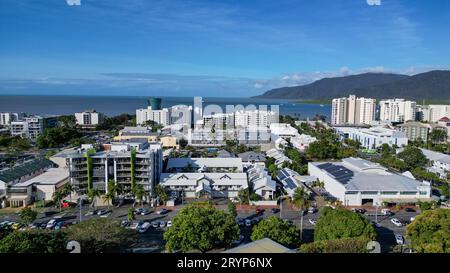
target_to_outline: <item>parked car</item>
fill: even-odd
[[[404,244],[404,240],[403,236],[399,234],[395,234],[395,239],[397,244],[402,245]]]
[[[309,219],[309,222],[311,225],[315,225],[316,223],[316,221],[312,219]]]
[[[416,210],[412,208],[405,208],[405,211],[408,212],[416,212]]]
[[[280,212],[280,209],[276,208],[272,208],[271,211],[271,212],[275,214],[276,213]]]
[[[172,225],[172,221],[169,220],[167,223],[167,227],[171,227]]]
[[[308,208],[308,213],[313,214],[317,211],[317,209],[313,207],[309,207],[311,208]]]
[[[388,209],[382,209],[381,212],[383,215],[390,216],[394,215],[394,213]]]
[[[410,220],[410,222],[413,222],[415,219],[415,217],[411,217]]]
[[[57,230],[61,229],[64,223],[63,221],[60,221],[56,223],[54,227],[55,230]]]
[[[45,221],[41,223],[39,227],[41,229],[46,229],[48,222],[49,221]]]
[[[11,225],[11,229],[13,230],[17,230],[21,228],[23,225],[19,223],[15,223]]]
[[[142,209],[140,212],[140,215],[147,215],[151,213],[150,210],[146,209]]]
[[[250,219],[246,219],[245,222],[245,226],[247,227],[251,227],[252,225],[252,224]]]
[[[166,214],[169,212],[168,210],[163,208],[163,209],[157,211],[156,213],[161,215]]]
[[[152,222],[152,227],[154,228],[158,228],[159,227],[159,223],[155,221],[156,222]]]
[[[53,226],[55,226],[57,222],[56,219],[51,219],[46,225],[46,229],[51,229],[55,227]]]
[[[377,228],[381,227],[381,224],[377,222],[373,221],[372,223],[376,226],[374,227],[378,227]]]
[[[244,220],[240,218],[237,219],[237,224],[240,226],[244,226],[245,224]]]
[[[395,226],[400,227],[402,226],[402,223],[396,218],[392,218],[391,220],[391,224],[392,222]]]
[[[134,213],[137,214],[141,214],[141,212],[145,209],[141,208],[138,208],[134,210]]]
[[[131,223],[127,220],[122,220],[121,222],[121,226],[125,228],[129,227]]]
[[[109,217],[112,213],[111,211],[107,211],[106,213],[100,215],[100,217],[105,218]]]
[[[101,209],[97,211],[96,215],[97,215],[101,216],[106,214],[111,211],[108,210],[106,209]]]
[[[259,215],[264,213],[264,209],[257,208],[255,211],[256,215]]]
[[[135,230],[139,230],[140,228],[143,224],[143,222],[141,221],[139,222],[135,222],[131,223],[130,228],[130,229]]]
[[[144,222],[138,231],[140,233],[144,233],[150,228],[151,224],[148,222]]]
[[[166,224],[164,221],[160,221],[159,223],[159,227],[161,228],[164,228]]]

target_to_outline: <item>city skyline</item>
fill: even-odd
[[[267,1],[226,2],[220,1],[133,1],[133,3],[116,1],[81,1],[79,5],[70,5],[64,0],[40,2],[5,0],[0,7],[1,26],[0,33],[4,38],[0,48],[0,94],[40,94],[55,95],[69,94],[92,95],[144,95],[238,97],[258,95],[272,88],[306,84],[324,77],[342,76],[367,72],[391,72],[411,75],[435,69],[448,69],[448,47],[450,38],[442,34],[450,20],[448,1],[382,1],[380,5],[369,5],[366,0],[344,1],[285,1],[278,3]]]

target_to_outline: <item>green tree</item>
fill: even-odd
[[[300,247],[299,252],[304,253],[367,253],[367,243],[371,240],[364,237],[357,237],[355,238],[347,238],[328,240],[324,240],[313,242],[314,243],[302,244]]]
[[[67,235],[70,240],[74,240],[79,242],[81,246],[81,253],[112,253],[119,252],[126,248],[136,239],[135,232],[127,229],[123,228],[119,222],[113,219],[105,218],[96,218],[81,222],[68,228],[67,231]]]
[[[92,207],[93,205],[96,209],[97,201],[96,203],[97,197],[98,199],[101,195],[101,193],[99,189],[95,188],[88,190],[88,196],[91,201]]]
[[[143,206],[143,201],[146,194],[146,192],[141,184],[137,184],[133,189],[132,191],[134,196],[135,196],[136,200],[138,200],[142,208]]]
[[[445,142],[447,139],[447,131],[445,130],[440,129],[436,129],[431,132],[429,137],[430,137],[431,142],[434,144]]]
[[[320,217],[316,224],[314,235],[315,241],[357,237],[362,237],[370,239],[375,239],[376,235],[373,225],[365,218],[359,214],[348,210],[344,208],[339,208],[333,209],[329,207],[325,207],[321,209]]]
[[[131,222],[131,221],[135,220],[135,216],[134,211],[132,207],[131,206],[128,210],[127,215],[127,220]]]
[[[233,202],[229,202],[228,205],[228,212],[233,218],[234,220],[237,216],[237,211],[236,206]]]
[[[67,253],[66,244],[67,240],[65,235],[63,232],[59,232],[43,230],[26,230],[28,231],[13,232],[8,235],[0,240],[0,253]]]
[[[37,215],[38,213],[30,208],[26,207],[26,208],[21,209],[19,213],[19,217],[20,217],[22,223],[27,224],[31,224],[37,217]]]
[[[300,239],[302,239],[303,231],[303,211],[311,205],[311,202],[309,194],[307,193],[303,187],[297,187],[294,192],[293,196],[292,197],[292,202],[295,207],[299,209],[300,209],[301,221],[300,235]]]
[[[188,141],[186,139],[182,138],[179,140],[179,143],[181,149],[187,148],[185,147],[188,145]]]
[[[52,200],[55,204],[56,205],[58,206],[60,211],[62,210],[62,201],[65,196],[64,195],[61,191],[55,191],[53,194]]]
[[[444,209],[434,209],[425,211],[418,215],[414,221],[406,227],[406,235],[411,239],[411,243],[414,250],[420,253],[450,253],[450,210]]]
[[[238,193],[238,197],[242,205],[243,204],[249,204],[249,200],[250,198],[249,194],[249,190],[248,188],[246,189],[241,189]]]
[[[166,247],[168,251],[180,250],[186,252],[194,250],[198,250],[204,252],[213,248],[218,242],[225,245],[230,245],[232,241],[238,239],[240,231],[238,226],[232,216],[228,214],[224,211],[215,209],[211,204],[193,203],[181,209],[177,216],[173,220],[172,227],[165,231],[164,236],[166,243]]]
[[[155,193],[160,199],[160,200],[164,202],[164,205],[169,199],[169,190],[167,188],[160,184],[159,184],[155,186]]]
[[[289,247],[297,247],[300,241],[299,230],[292,224],[285,220],[283,220],[274,216],[270,216],[260,222],[253,228],[251,238],[254,241],[259,240],[264,238],[268,238],[273,240],[279,243]]]
[[[402,152],[398,154],[398,157],[404,161],[409,169],[411,170],[418,167],[422,167],[426,165],[428,162],[427,158],[425,156],[420,149],[412,146],[407,146]]]

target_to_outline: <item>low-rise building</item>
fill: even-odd
[[[127,141],[135,139],[145,139],[149,142],[160,142],[163,148],[174,148],[178,149],[177,138],[169,134],[164,134],[160,132],[153,132],[150,127],[143,127],[137,126],[139,127],[125,127],[124,129],[120,130],[118,136],[114,137],[114,141]]]
[[[406,134],[406,136],[410,141],[421,140],[426,142],[429,138],[430,133],[434,130],[447,130],[446,128],[441,126],[437,124],[430,123],[414,122],[405,122],[405,123],[398,125],[398,130]]]
[[[246,171],[247,173],[249,184],[251,184],[254,192],[260,196],[265,200],[273,200],[275,195],[276,188],[276,184],[266,169],[264,165],[257,164],[249,165]]]
[[[318,140],[317,139],[317,138],[305,134],[301,134],[301,135],[291,138],[291,142],[292,146],[300,151],[304,151],[308,148],[310,144]]]
[[[241,158],[170,158],[167,163],[166,172],[174,173],[181,172],[193,172],[216,173],[214,172],[223,173],[227,173],[232,172],[236,173],[243,172],[243,166]]]
[[[388,144],[390,146],[396,145],[398,147],[406,146],[408,143],[408,139],[405,133],[383,127],[362,128],[344,127],[336,127],[335,130],[339,136],[341,141],[347,138],[360,142],[363,148],[364,147],[367,149],[376,149],[384,144]]]
[[[214,198],[218,197],[223,198],[237,198],[240,190],[248,188],[247,175],[242,172],[232,173],[234,172],[210,172],[206,173],[194,172],[179,172],[175,173],[163,173],[161,176],[160,185],[165,187],[181,196],[188,198],[202,198],[200,197]]]
[[[7,189],[7,204],[12,207],[24,207],[34,202],[43,200],[46,201],[51,201],[53,196],[54,192],[61,190],[68,181],[69,179],[69,173],[67,169],[63,168],[50,168],[45,172],[37,176],[26,181],[10,185]]]
[[[289,197],[292,197],[295,191],[298,187],[300,187],[304,188],[306,192],[310,193],[310,191],[307,186],[308,185],[313,182],[317,180],[317,178],[313,176],[302,176],[296,172],[289,168],[284,168],[280,170],[279,170],[277,174],[277,178],[283,185],[283,187]]]
[[[442,178],[446,177],[447,173],[450,173],[450,155],[432,151],[427,149],[421,149],[423,154],[424,154],[429,161],[430,165],[428,169],[428,171],[439,174]]]
[[[271,149],[266,152],[267,157],[270,157],[275,159],[275,165],[280,168],[283,164],[285,162],[289,163],[289,165],[293,161],[286,156],[285,156],[283,152],[279,150],[275,149]]]
[[[247,151],[249,152],[239,153],[237,156],[243,160],[241,161],[245,164],[263,163],[266,161],[266,157],[265,155],[261,153],[257,153],[253,151]]]
[[[28,138],[32,140],[36,140],[38,136],[42,133],[43,133],[45,124],[44,122],[44,118],[40,116],[29,116],[31,117],[26,117],[21,120],[15,121],[14,121],[10,123],[11,135],[15,136],[19,136],[24,138]]]
[[[87,110],[83,112],[75,113],[76,123],[82,127],[83,128],[93,128],[103,123],[105,118],[105,116],[101,113],[99,113],[94,110]]]
[[[272,139],[276,139],[280,137],[286,140],[289,140],[299,135],[298,130],[290,125],[291,124],[283,123],[270,123],[270,128]]]
[[[296,253],[297,251],[293,249],[286,248],[286,247],[268,238],[263,238],[263,239],[251,242],[251,243],[246,244],[242,245],[223,251],[223,253]]]
[[[25,115],[24,113],[17,113],[7,112],[4,112],[0,113],[0,125],[4,126],[8,126],[14,121],[18,121],[22,119]]]
[[[387,169],[376,163],[358,158],[347,158],[339,162],[308,162],[308,170],[311,175],[324,182],[325,189],[331,194],[339,200],[346,206],[380,205],[384,202],[393,203],[414,203],[418,201],[426,201],[431,199],[431,187],[430,183],[418,181],[409,177],[388,171]]]

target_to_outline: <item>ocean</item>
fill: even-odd
[[[39,96],[31,95],[0,95],[0,112],[24,112],[28,114],[45,115],[67,115],[89,109],[94,109],[98,112],[102,112],[108,116],[118,115],[124,113],[135,114],[136,109],[147,107],[147,97],[105,96],[67,96],[43,95]],[[203,98],[203,107],[210,104],[216,104],[220,106],[225,110],[226,105],[241,105],[245,106],[253,104],[259,107],[259,105],[267,105],[268,109],[273,105],[278,105],[281,115],[289,115],[301,119],[312,118],[317,114],[326,116],[329,120],[331,113],[331,105],[324,105],[294,102],[286,100],[263,99],[249,98]],[[193,105],[194,101],[194,97],[162,97],[162,107],[168,107],[179,104],[188,105]]]

